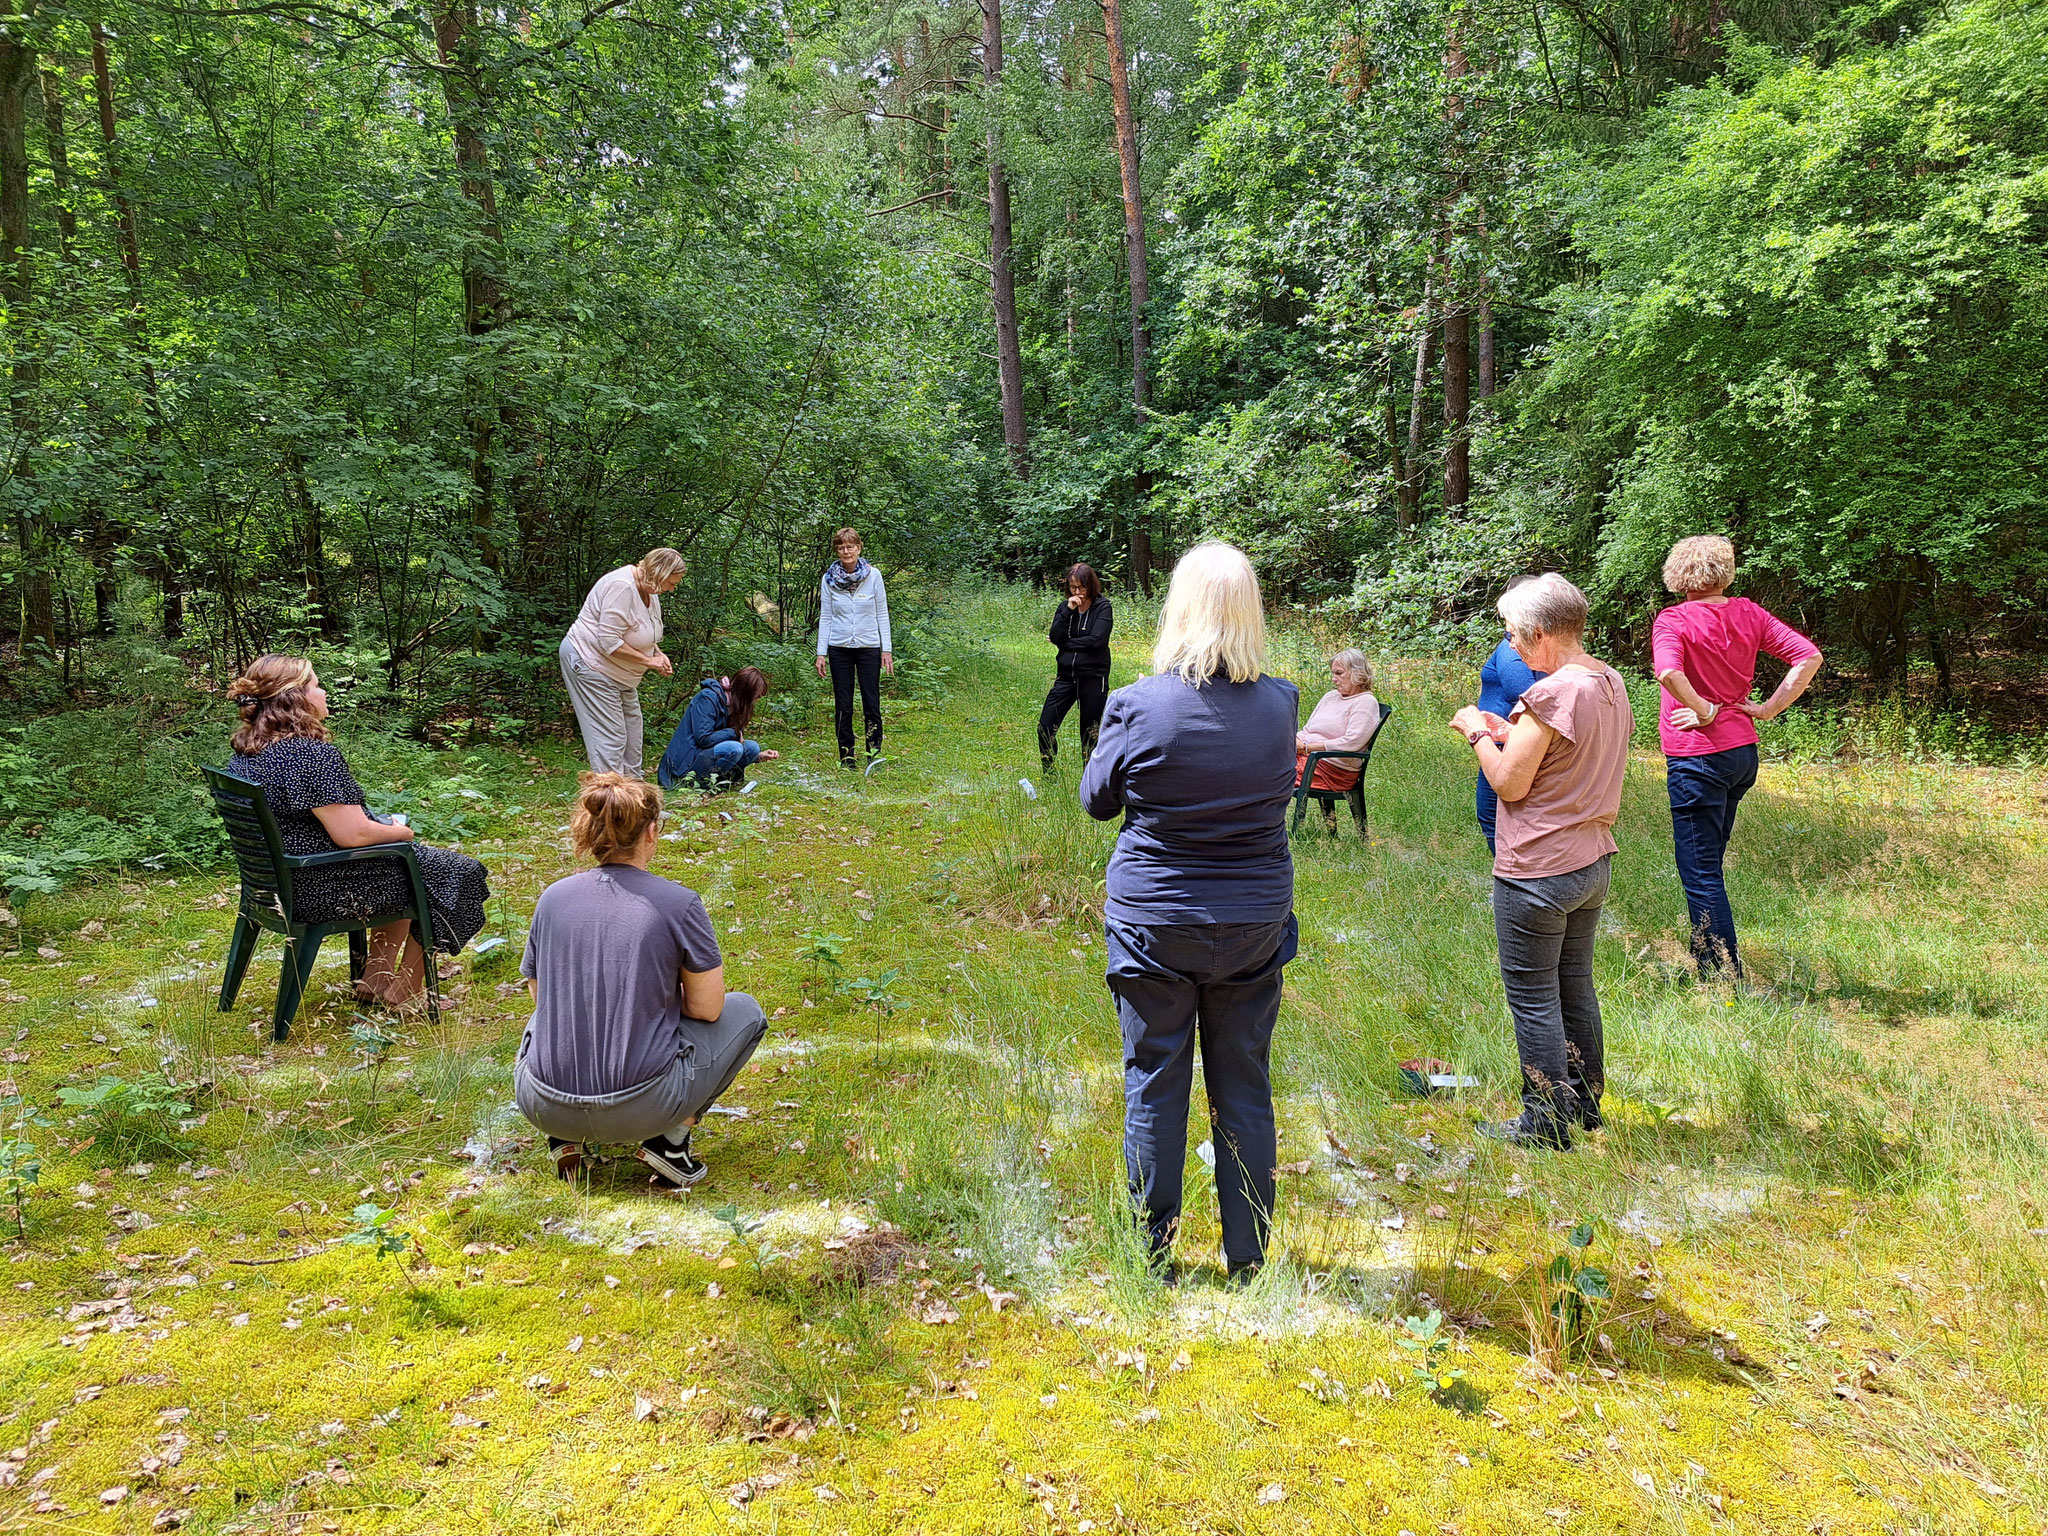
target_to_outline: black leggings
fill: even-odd
[[[882,718],[880,696],[881,648],[829,646],[827,654],[835,701],[834,719],[839,755],[843,764],[854,765],[853,700],[856,678],[859,685],[865,729],[865,749],[869,756],[879,755],[882,743]]]
[[[1080,712],[1080,735],[1084,757],[1093,754],[1108,693],[1108,677],[1100,674],[1058,675],[1042,706],[1038,729],[1041,757],[1050,766],[1056,753],[1058,733],[1068,713],[1078,700]]]

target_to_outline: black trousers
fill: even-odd
[[[1078,701],[1080,712],[1079,727],[1084,758],[1094,751],[1105,706],[1108,689],[1108,676],[1103,674],[1058,675],[1044,702],[1038,726],[1039,745],[1042,757],[1049,765],[1056,753],[1058,733],[1067,715]]]
[[[852,647],[828,646],[827,656],[834,694],[834,717],[839,755],[843,764],[854,764],[853,699],[856,677],[859,685],[865,729],[865,749],[870,756],[879,755],[882,743],[882,719],[880,697],[880,675],[881,653],[879,647]]]

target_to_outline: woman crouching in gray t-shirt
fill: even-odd
[[[581,1167],[584,1143],[640,1143],[636,1154],[660,1183],[680,1188],[702,1180],[708,1168],[691,1153],[691,1129],[744,1068],[766,1031],[766,1016],[751,995],[725,992],[722,958],[704,903],[694,891],[651,873],[663,802],[659,788],[615,773],[583,773],[571,830],[576,852],[598,866],[552,883],[539,897],[521,968],[536,1006],[520,1047],[515,1078],[517,1108],[548,1137],[559,1176],[570,1180]]]

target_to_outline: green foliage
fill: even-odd
[[[178,1123],[194,1111],[188,1092],[161,1073],[145,1073],[131,1080],[105,1074],[89,1088],[60,1087],[56,1094],[59,1103],[76,1113],[92,1141],[109,1159],[132,1159],[151,1154],[181,1154],[186,1146]]]
[[[1608,1272],[1590,1263],[1587,1253],[1596,1235],[1591,1222],[1581,1222],[1567,1235],[1567,1247],[1552,1259],[1544,1275],[1549,1294],[1548,1310],[1557,1327],[1559,1340],[1566,1355],[1582,1351],[1596,1328],[1600,1314],[1613,1295]]]
[[[375,1114],[379,1083],[391,1049],[397,1042],[397,1036],[366,1016],[358,1015],[352,1021],[349,1032],[349,1041],[355,1051],[368,1078],[368,1112]]]
[[[805,945],[794,953],[797,960],[807,964],[810,968],[805,984],[807,988],[816,986],[822,978],[822,972],[829,972],[837,980],[841,970],[841,957],[850,939],[846,936],[819,929],[806,929],[799,935]]]
[[[1443,1329],[1443,1316],[1440,1310],[1432,1309],[1426,1317],[1407,1316],[1402,1319],[1396,1343],[1410,1358],[1412,1383],[1423,1388],[1433,1397],[1440,1398],[1451,1391],[1464,1374],[1463,1370],[1449,1365],[1450,1337]]]
[[[4,1201],[15,1223],[18,1237],[26,1235],[26,1209],[40,1181],[42,1166],[40,1149],[33,1141],[17,1133],[31,1126],[48,1126],[52,1122],[34,1114],[18,1094],[0,1100],[0,1201]]]
[[[417,1236],[394,1223],[395,1210],[366,1201],[353,1209],[350,1228],[336,1241],[343,1245],[367,1249],[379,1263],[389,1259],[399,1264],[409,1294],[416,1298],[422,1294],[418,1282],[418,1269],[425,1252]]]
[[[757,1283],[767,1279],[767,1265],[782,1256],[759,1235],[765,1226],[765,1218],[743,1216],[735,1204],[728,1203],[712,1211],[712,1219],[724,1225],[742,1247],[754,1271]]]

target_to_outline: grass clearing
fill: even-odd
[[[1385,659],[1379,689],[1400,708],[1372,764],[1370,842],[1308,824],[1296,848],[1302,942],[1276,1044],[1283,1172],[1274,1265],[1245,1293],[1223,1288],[1199,1101],[1190,1144],[1186,1283],[1159,1291],[1121,1218],[1119,1053],[1101,972],[1100,882],[1112,835],[1074,807],[1071,754],[1046,782],[1032,735],[1046,664],[1037,600],[963,592],[942,619],[946,693],[894,702],[886,762],[865,780],[839,775],[818,691],[785,700],[784,760],[748,796],[674,803],[658,868],[705,894],[734,978],[769,1007],[771,1037],[699,1141],[713,1175],[686,1197],[657,1196],[625,1159],[568,1188],[510,1106],[510,1064],[526,1012],[515,965],[534,895],[567,869],[568,745],[465,754],[464,844],[492,866],[491,950],[453,965],[443,1022],[378,1019],[397,1038],[371,1073],[336,944],[285,1047],[266,1040],[278,949],[262,948],[235,1013],[212,1007],[232,890],[217,874],[134,877],[43,900],[1,968],[0,1093],[42,1165],[0,1269],[0,1527],[227,1532],[732,1529],[846,1531],[2038,1531],[2048,1491],[2040,1365],[2048,1354],[2048,994],[2038,942],[2048,891],[2038,780],[2023,770],[1873,760],[1772,763],[1745,808],[1730,867],[1755,985],[1704,987],[1686,974],[1659,759],[1632,764],[1599,977],[1609,1036],[1611,1129],[1569,1157],[1531,1157],[1474,1138],[1471,1118],[1503,1110],[1515,1079],[1464,749],[1438,725],[1469,686],[1458,666]],[[1581,1220],[1611,1289],[1582,1352],[1542,1364],[1547,1275]],[[177,1085],[187,1112],[153,1111],[147,1147],[59,1093],[158,1075]],[[1442,1312],[1455,1393],[1415,1387],[1401,1319]],[[1394,1062],[1437,1055],[1485,1084],[1457,1102],[1399,1098]],[[342,1242],[367,1203],[406,1237],[409,1259]],[[1287,669],[1315,688],[1320,652],[1288,632]],[[1126,616],[1117,680],[1141,664],[1140,624]],[[434,786],[411,783],[418,821],[434,836]]]

